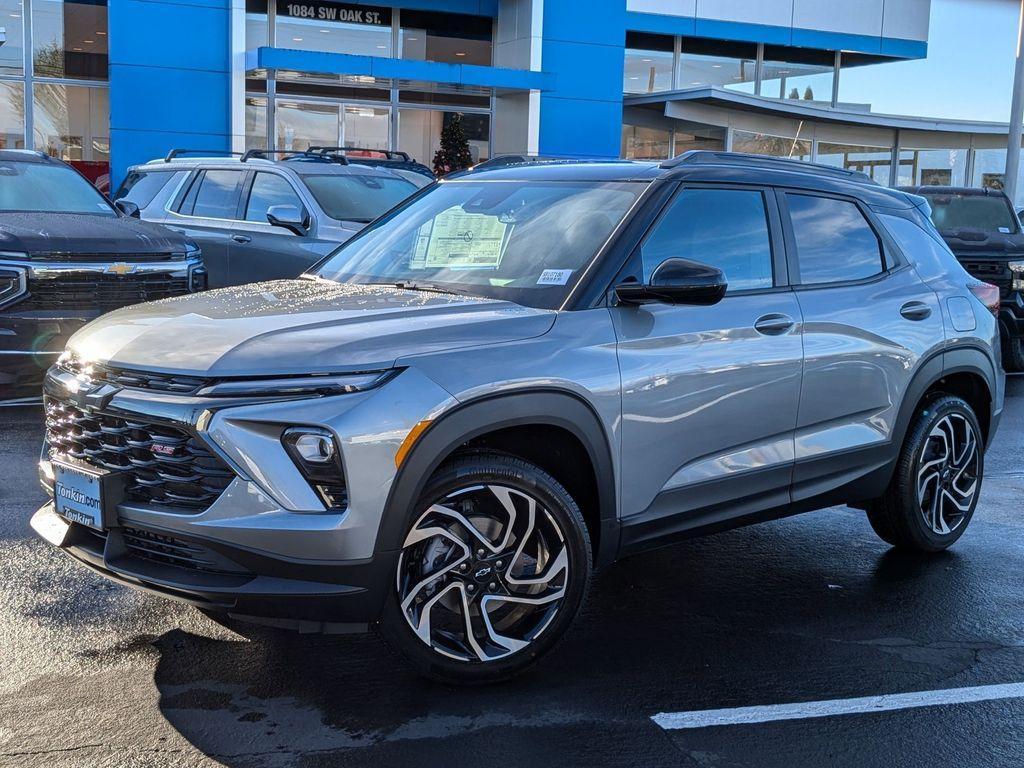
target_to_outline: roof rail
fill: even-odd
[[[241,152],[230,151],[219,149],[210,150],[203,149],[175,148],[170,150],[164,158],[164,162],[168,163],[172,161],[180,155],[201,153],[211,155],[242,155]]]
[[[244,163],[252,159],[266,159],[268,155],[277,155],[279,154],[288,155],[285,159],[289,159],[297,157],[306,157],[316,159],[326,159],[322,154],[315,152],[310,149],[302,150],[285,150],[249,149],[241,157],[240,162]],[[347,159],[339,155],[337,159],[342,160],[347,164]]]
[[[736,166],[753,165],[795,172],[810,173],[862,183],[879,184],[875,180],[865,173],[823,164],[807,162],[793,158],[785,158],[747,153],[725,152],[710,150],[690,150],[663,162],[659,166],[664,169],[672,169],[686,165],[703,164],[732,165]]]
[[[344,152],[370,152],[383,154],[386,159],[391,160],[398,160],[406,162],[410,162],[410,157],[405,151],[391,150],[365,147],[353,146],[310,146],[306,152],[324,155],[328,154],[333,155]]]

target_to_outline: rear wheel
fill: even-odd
[[[944,396],[924,405],[915,418],[905,439],[893,478],[885,494],[870,504],[867,513],[872,527],[882,539],[898,547],[927,552],[936,552],[949,547],[962,535],[974,513],[981,487],[984,463],[984,447],[977,418],[969,405],[958,397]]]
[[[577,614],[589,585],[591,558],[589,538],[579,508],[564,488],[545,471],[520,459],[496,454],[482,454],[458,459],[442,467],[429,483],[410,522],[398,560],[393,591],[389,596],[380,628],[387,642],[424,675],[450,683],[474,684],[498,681],[522,672],[557,644]]]

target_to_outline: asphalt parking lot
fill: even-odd
[[[39,408],[0,409],[0,764],[23,766],[287,766],[498,765],[789,766],[1019,766],[1024,760],[1024,697],[948,703],[832,715],[841,700],[922,691],[926,703],[943,699],[930,692],[1019,683],[1024,696],[1024,504],[1024,377],[1009,381],[1006,414],[987,463],[981,504],[965,537],[948,553],[926,558],[897,554],[875,537],[860,511],[837,508],[689,542],[617,564],[597,578],[585,615],[568,641],[530,675],[498,687],[462,691],[431,684],[406,671],[375,638],[301,636],[262,630],[235,634],[188,608],[106,583],[43,544],[28,528],[28,517],[44,498],[33,477],[42,424]],[[763,705],[751,722],[667,729],[658,713],[688,713]],[[788,720],[772,705],[831,701]]]

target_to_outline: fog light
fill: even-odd
[[[328,510],[343,509],[347,504],[347,489],[341,457],[333,436],[329,431],[315,427],[293,427],[286,430],[282,436],[282,444],[297,467]]]
[[[333,439],[327,435],[304,433],[294,438],[293,445],[296,452],[301,456],[304,461],[316,464],[327,464],[334,460],[335,451]]]

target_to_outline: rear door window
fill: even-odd
[[[244,172],[240,171],[212,169],[203,172],[194,182],[179,209],[180,213],[199,217],[221,219],[237,219],[241,182]]]
[[[817,284],[852,281],[869,278],[884,271],[884,262],[879,238],[857,205],[851,201],[805,194],[787,193],[786,198],[796,247],[800,284]]]
[[[303,203],[290,183],[283,177],[276,174],[264,172],[258,172],[255,176],[248,199],[245,220],[252,222],[267,223],[267,212],[272,207],[280,205],[290,205],[296,207],[300,212],[304,211]]]

